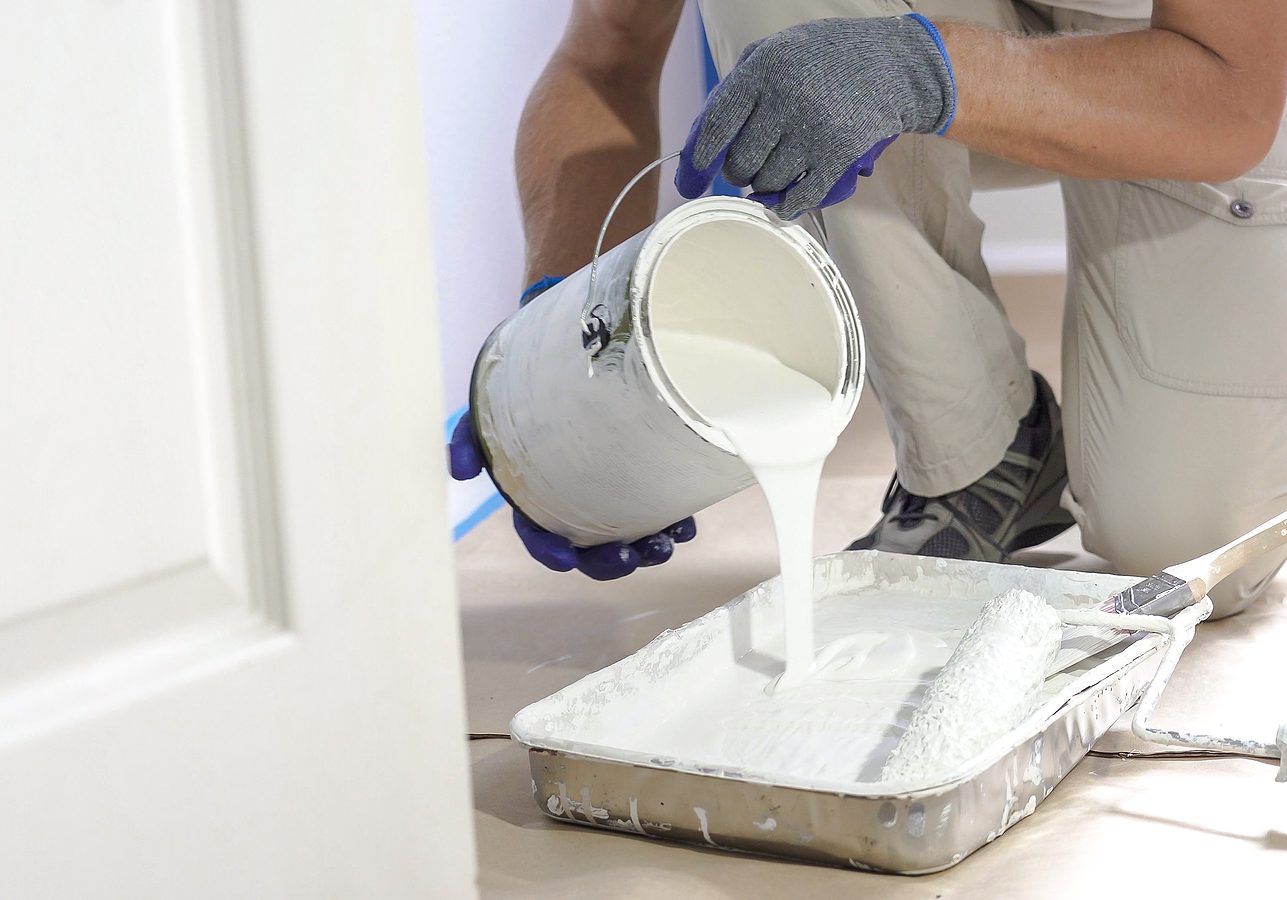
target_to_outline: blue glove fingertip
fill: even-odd
[[[642,538],[631,545],[639,557],[639,567],[648,567],[662,564],[670,559],[674,551],[674,540],[667,534],[664,532]]]
[[[484,465],[483,455],[475,435],[470,411],[467,409],[454,428],[448,447],[449,470],[452,478],[459,481],[467,481],[480,474]]]
[[[567,539],[541,528],[517,510],[513,511],[513,522],[515,530],[528,553],[538,562],[550,569],[561,572],[569,571],[578,565],[578,553]]]
[[[765,192],[752,192],[747,195],[747,199],[757,202],[772,210],[776,210],[784,200],[786,195],[786,190],[781,191]]]
[[[592,579],[600,581],[614,580],[631,574],[640,564],[639,554],[630,546],[623,543],[613,542],[579,550],[577,554],[577,569]]]
[[[674,524],[665,530],[665,533],[669,535],[675,543],[684,543],[692,540],[696,537],[697,531],[696,523],[694,518],[690,516]]]
[[[800,179],[782,191],[751,193],[748,198],[765,205],[783,219],[793,220],[811,208],[824,208],[846,200],[854,195],[859,177],[869,177],[873,174],[876,160],[899,135],[894,135],[879,141],[849,166],[821,199],[815,203],[803,201],[796,191],[801,189],[806,197],[810,188],[808,177]]]

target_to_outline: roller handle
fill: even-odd
[[[1199,600],[1224,578],[1252,559],[1268,551],[1287,546],[1287,511],[1225,545],[1193,560],[1164,569],[1165,573],[1187,582],[1194,592],[1194,599]]]

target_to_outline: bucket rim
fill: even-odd
[[[865,339],[856,303],[848,286],[822,242],[799,224],[781,219],[763,205],[740,197],[710,196],[684,203],[659,220],[649,231],[641,245],[628,284],[632,330],[639,338],[639,351],[644,367],[662,398],[683,423],[709,443],[730,454],[737,454],[724,432],[711,424],[689,403],[670,378],[659,356],[652,329],[650,305],[653,285],[660,264],[675,240],[693,228],[720,221],[738,221],[774,234],[819,276],[819,284],[832,301],[828,310],[835,319],[840,363],[835,383],[828,386],[837,414],[847,423],[853,416],[865,385],[866,367]]]

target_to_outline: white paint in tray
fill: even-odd
[[[833,680],[816,677],[800,687],[769,694],[765,691],[781,671],[785,647],[782,582],[776,578],[678,630],[666,632],[634,654],[521,711],[512,724],[513,734],[523,743],[602,758],[777,785],[861,793],[881,790],[881,767],[907,727],[926,690],[987,600],[1016,587],[1050,600],[1058,608],[1089,607],[1133,581],[1124,577],[848,552],[814,560],[814,651],[835,647]],[[1107,662],[1095,657],[1047,679],[1026,721],[970,765],[999,752],[1108,670],[1153,645],[1143,640]],[[942,783],[970,771],[968,764],[930,774],[923,783]]]

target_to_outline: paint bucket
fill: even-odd
[[[864,382],[863,338],[854,300],[824,246],[801,226],[783,221],[759,204],[740,198],[708,197],[686,203],[654,224],[554,286],[502,323],[485,342],[475,365],[471,388],[471,414],[491,477],[508,501],[537,524],[582,546],[639,540],[749,486],[754,480],[723,434],[685,399],[684,385],[672,382],[653,336],[654,327],[682,318],[686,326],[764,348],[829,389],[842,422],[852,417]]]

